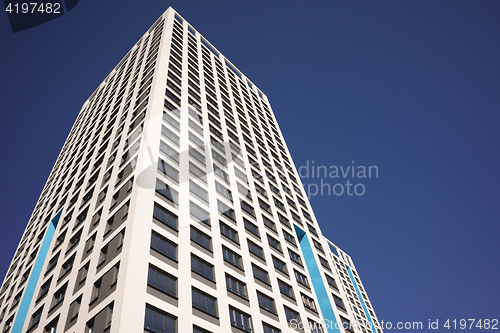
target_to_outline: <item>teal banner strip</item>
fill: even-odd
[[[21,333],[24,326],[25,322],[37,284],[49,250],[59,220],[62,213],[62,209],[50,222],[40,248],[34,265],[27,285],[17,313],[17,314],[11,333]]]
[[[369,313],[366,305],[359,289],[351,270],[349,266],[347,264],[346,266],[347,270],[349,274],[351,281],[353,284],[359,299],[362,305],[363,311],[364,309],[365,314],[369,321],[369,325],[371,325],[372,331],[376,331],[375,326]]]
[[[324,325],[326,332],[339,333],[341,332],[337,323],[333,309],[319,269],[307,235],[301,228],[294,224],[295,230],[297,234],[301,250],[304,257],[314,291],[319,304],[320,309],[324,319]]]

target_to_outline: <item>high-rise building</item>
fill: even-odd
[[[41,332],[113,333],[144,332],[256,332],[380,332],[374,311],[350,257],[323,236],[306,196],[266,95],[170,7],[131,49],[83,105],[37,203],[0,289],[0,333]]]

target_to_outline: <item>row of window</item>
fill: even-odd
[[[150,305],[146,305],[144,328],[146,332],[165,333],[174,333],[178,332],[177,325],[177,318],[170,314]],[[232,326],[246,332],[253,332],[254,326],[251,315],[235,307],[230,305],[228,309],[231,327]],[[215,308],[214,301],[209,298],[211,297],[193,288],[192,295],[193,308],[209,313]],[[288,322],[295,323],[301,322],[300,315],[292,309],[285,307],[284,311]],[[311,319],[307,318],[307,327],[314,333],[323,333],[323,326]],[[261,322],[264,333],[281,333],[280,329],[265,322]],[[193,325],[193,333],[211,333],[206,329]],[[344,327],[350,327],[350,322],[346,319],[341,317]],[[262,305],[264,306],[268,301],[266,296],[262,295]]]

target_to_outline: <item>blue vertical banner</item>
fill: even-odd
[[[347,264],[346,266],[347,270],[352,283],[353,283],[355,289],[358,297],[359,298],[366,316],[367,317],[372,328],[372,331],[375,331],[375,326],[370,315],[366,305],[359,289],[351,270],[349,266]]]
[[[15,320],[11,333],[21,333],[34,295],[37,284],[49,250],[51,244],[53,239],[58,222],[62,213],[62,209],[50,222],[41,245],[34,265],[22,299]]]
[[[12,30],[14,33],[35,27],[48,22],[63,15],[73,8],[78,4],[79,0],[63,0],[41,1],[26,1],[4,0],[5,10],[9,19]]]
[[[295,230],[298,237],[299,243],[310,277],[314,292],[318,301],[321,312],[325,321],[328,321],[328,328],[324,329],[328,332],[337,333],[341,333],[339,326],[337,323],[335,315],[325,286],[312,249],[306,233],[301,228],[294,224]]]

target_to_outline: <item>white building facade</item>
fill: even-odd
[[[0,290],[0,333],[41,332],[156,332],[160,333],[189,332],[203,333],[228,332],[282,333],[297,332],[383,332],[375,327],[378,321],[350,257],[323,237],[266,96],[173,9],[169,8],[133,47],[84,104],[49,177],[18,247]]]

